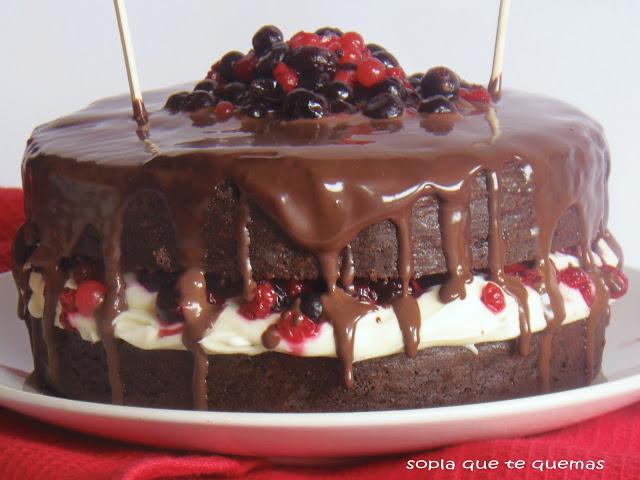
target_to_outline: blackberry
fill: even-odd
[[[441,95],[437,95],[428,98],[423,101],[419,106],[418,111],[422,113],[450,113],[455,112],[458,110],[453,103],[447,98]]]
[[[216,81],[211,79],[201,80],[194,88],[194,91],[205,91],[210,93],[213,94],[216,90],[218,86]]]
[[[288,45],[284,42],[280,42],[273,44],[270,50],[259,58],[255,68],[255,73],[258,77],[263,76],[270,76],[277,65],[284,60],[290,49]]]
[[[373,97],[378,95],[382,93],[389,93],[397,96],[404,100],[407,98],[407,91],[402,82],[395,78],[388,78],[375,85],[371,88],[371,96]]]
[[[399,66],[399,63],[395,56],[385,50],[381,50],[373,53],[373,57],[378,59],[384,64],[386,68],[391,68]]]
[[[300,310],[303,314],[316,323],[318,323],[323,311],[323,307],[320,295],[312,291],[303,292],[300,296]]]
[[[370,43],[366,45],[366,47],[372,55],[373,54],[374,54],[381,51],[385,51],[385,49],[381,46],[377,44],[373,43]]]
[[[333,81],[326,86],[323,90],[323,94],[329,102],[334,102],[332,101],[338,100],[346,102],[353,102],[354,100],[353,90],[350,86],[343,82],[337,81]]]
[[[284,113],[287,118],[292,120],[301,118],[312,119],[318,119],[323,117],[327,110],[327,103],[324,97],[309,90],[302,88],[298,88],[291,91],[285,98],[283,107]]]
[[[343,100],[335,100],[329,103],[329,111],[334,114],[344,113],[349,114],[355,114],[358,110],[356,106],[350,103]]]
[[[185,100],[190,93],[186,91],[182,91],[171,95],[168,99],[164,107],[166,109],[173,113],[175,113],[181,110]]]
[[[255,119],[263,118],[268,114],[268,110],[263,104],[259,103],[249,103],[243,107],[243,112],[249,117]]]
[[[247,93],[247,87],[244,83],[240,82],[233,82],[224,86],[224,87],[220,93],[220,97],[224,100],[226,100],[235,104],[240,104],[246,99]]]
[[[335,54],[328,49],[312,46],[302,46],[291,51],[286,59],[286,63],[297,71],[302,76],[312,75],[324,72],[334,74],[338,65],[338,60]]]
[[[250,86],[248,92],[248,96],[251,101],[256,101],[265,105],[271,106],[275,106],[281,102],[284,97],[285,93],[282,88],[274,78],[266,77],[268,78],[259,78],[253,81]]]
[[[447,98],[456,98],[460,87],[460,80],[457,74],[451,70],[445,67],[434,67],[427,71],[425,75],[422,77],[420,86],[422,95],[425,98],[437,95],[441,95]]]
[[[404,111],[404,104],[401,99],[401,98],[396,95],[389,93],[381,93],[370,100],[363,110],[363,114],[371,118],[382,119],[389,119],[398,117],[402,115]]]
[[[332,27],[324,27],[315,31],[315,35],[316,34],[321,37],[326,36],[331,36],[342,37],[343,33],[340,29]]]
[[[196,91],[189,94],[185,99],[182,108],[185,111],[190,112],[194,112],[203,108],[214,106],[217,104],[217,99],[212,95],[208,92],[204,91]]]
[[[255,53],[259,56],[263,55],[270,50],[273,45],[283,40],[283,34],[276,26],[268,25],[259,29],[254,35],[252,39],[252,43]]]
[[[232,51],[225,54],[214,67],[214,71],[215,71],[219,74],[221,79],[225,82],[231,82],[235,80],[235,77],[233,71],[233,66],[235,62],[244,56],[241,52],[237,51]]]

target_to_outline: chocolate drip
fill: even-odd
[[[396,226],[398,239],[398,270],[402,286],[402,295],[391,303],[397,318],[403,335],[404,349],[407,356],[413,359],[417,354],[418,348],[420,341],[420,330],[421,320],[419,307],[417,301],[410,293],[409,288],[409,284],[413,276],[413,268],[412,253],[413,251],[411,229],[411,209],[399,218],[393,221]]]
[[[602,238],[613,252],[615,256],[616,256],[618,260],[616,268],[621,269],[624,267],[624,255],[621,247],[615,238],[608,229],[605,229]]]
[[[122,404],[124,399],[124,390],[119,371],[119,360],[114,333],[113,321],[120,312],[126,310],[125,284],[121,268],[121,245],[123,208],[120,208],[112,220],[105,235],[103,247],[104,253],[104,265],[106,294],[104,303],[97,313],[97,330],[105,351],[107,361],[109,380],[111,388],[112,400],[114,404]]]
[[[530,347],[531,332],[527,289],[518,277],[506,276],[504,272],[505,254],[501,214],[500,210],[501,182],[498,172],[492,171],[486,173],[488,196],[489,194],[489,239],[488,243],[489,253],[489,267],[491,280],[497,284],[517,300],[519,312],[520,335],[518,341],[520,355],[528,355]]]
[[[440,197],[439,212],[439,221],[442,245],[448,272],[444,283],[439,290],[439,298],[444,303],[448,303],[458,298],[462,300],[466,297],[466,285],[474,279],[471,270],[471,257],[469,241],[469,186],[464,184],[453,194],[447,194]]]
[[[354,387],[353,367],[355,332],[358,320],[371,311],[375,310],[375,305],[357,300],[349,295],[337,286],[339,263],[338,254],[334,252],[323,252],[318,254],[319,260],[327,288],[327,293],[322,296],[323,311],[322,318],[330,322],[333,327],[337,355],[342,363],[344,384],[349,388]]]
[[[348,243],[344,250],[341,267],[340,278],[341,283],[344,290],[351,294],[354,292],[354,287],[353,283],[355,275],[354,261],[352,252],[351,245]]]
[[[248,226],[250,219],[250,212],[247,197],[241,193],[239,208],[239,215],[238,226],[239,230],[238,257],[243,288],[243,299],[248,301],[252,299],[256,285],[253,279],[249,248],[250,246],[250,236]]]
[[[64,286],[65,278],[57,261],[45,269],[44,278],[45,282],[44,297],[44,310],[41,323],[42,335],[44,339],[47,350],[48,362],[48,375],[53,382],[57,382],[60,376],[59,367],[59,355],[56,338],[55,328],[55,321],[57,312],[58,300]]]

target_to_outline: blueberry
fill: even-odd
[[[257,119],[265,117],[268,113],[267,108],[263,105],[259,103],[250,103],[244,107],[243,106],[243,110],[246,115],[251,118]]]
[[[309,73],[303,76],[299,80],[298,87],[318,92],[322,91],[332,80],[333,75],[328,72],[319,72],[315,73]]]
[[[399,97],[404,100],[407,96],[407,91],[403,84],[400,80],[391,77],[384,80],[380,82],[371,88],[371,97],[376,96],[382,93],[390,93],[395,95]]]
[[[244,83],[240,82],[232,82],[226,85],[225,85],[219,95],[221,99],[229,101],[235,104],[239,104],[243,102],[246,97],[247,87]]]
[[[255,69],[255,74],[258,76],[268,76],[272,74],[273,70],[279,62],[283,61],[289,50],[289,46],[284,42],[279,42],[272,45],[271,49],[260,57],[257,62]]]
[[[338,60],[335,54],[328,49],[311,46],[304,46],[292,50],[287,57],[286,62],[289,66],[296,70],[301,76],[310,75],[326,72],[329,73],[335,73],[338,64]]]
[[[333,102],[335,100],[340,100],[346,102],[353,102],[354,99],[353,90],[350,86],[343,82],[338,81],[334,81],[326,86],[323,90],[323,94],[329,102]]]
[[[421,92],[423,97],[426,98],[436,95],[442,95],[448,98],[456,98],[460,85],[460,79],[456,73],[445,67],[434,67],[427,71],[421,80]]]
[[[194,91],[206,91],[213,94],[218,86],[216,81],[211,79],[201,80],[194,88]]]
[[[196,91],[189,94],[185,99],[182,108],[185,111],[190,112],[194,112],[203,108],[214,106],[217,104],[217,99],[212,95],[208,92],[204,91]]]
[[[244,56],[241,52],[237,51],[232,51],[225,54],[214,67],[214,69],[220,76],[223,81],[227,82],[231,82],[235,80],[233,70],[233,66],[235,62]]]
[[[381,46],[377,44],[371,43],[370,43],[366,45],[366,47],[372,55],[373,54],[377,52],[384,51],[386,50]]]
[[[386,68],[391,68],[399,66],[399,63],[395,56],[384,50],[380,50],[382,51],[377,51],[373,53],[373,57],[378,59],[384,64]]]
[[[458,110],[453,103],[447,98],[441,95],[437,95],[428,98],[423,101],[419,106],[419,112],[424,113],[450,113],[455,112]]]
[[[175,113],[181,110],[185,100],[190,93],[186,91],[182,91],[171,95],[168,99],[164,107],[166,109],[173,113]]]
[[[413,89],[420,87],[421,82],[424,75],[421,73],[416,73],[408,77],[408,82],[415,88]]]
[[[406,98],[404,99],[405,105],[406,107],[410,107],[416,109],[417,109],[422,99],[421,98],[417,92],[413,90],[406,90]]]
[[[323,311],[323,307],[320,295],[312,291],[301,293],[300,298],[300,311],[306,316],[313,321],[317,323],[319,321]]]
[[[248,92],[248,96],[250,100],[259,102],[265,105],[273,106],[277,106],[282,100],[284,98],[285,92],[275,79],[268,77],[264,78],[259,78],[253,81],[250,86]]]
[[[252,44],[256,55],[261,56],[265,54],[272,46],[274,44],[283,40],[283,35],[280,29],[270,24],[259,29],[254,35],[252,39]]]
[[[353,295],[358,299],[362,301],[367,301],[373,303],[378,302],[378,295],[376,291],[372,287],[369,283],[362,281],[355,281],[354,286]]]
[[[160,321],[166,324],[172,324],[184,322],[184,318],[180,304],[180,294],[174,283],[167,285],[163,285],[158,292],[156,299],[156,310]]]
[[[283,108],[285,116],[291,120],[300,118],[315,119],[321,118],[325,115],[327,108],[326,99],[322,96],[304,88],[297,88],[288,93],[285,98]]]
[[[369,117],[379,119],[389,119],[398,117],[402,115],[404,111],[404,104],[400,97],[391,93],[382,93],[369,100],[369,101],[363,110],[363,114]]]
[[[342,100],[334,100],[330,102],[329,107],[330,112],[336,114],[342,113],[351,114],[355,114],[358,110],[356,106],[346,101]]]
[[[322,37],[325,36],[331,36],[342,37],[343,33],[340,29],[332,27],[324,27],[315,31],[316,34]]]

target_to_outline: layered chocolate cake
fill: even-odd
[[[145,94],[148,122],[134,121],[128,96],[100,100],[82,111],[36,128],[28,143],[23,166],[26,220],[14,243],[14,273],[20,296],[19,312],[29,330],[37,380],[49,392],[75,399],[144,406],[242,411],[351,411],[425,407],[504,399],[588,385],[600,369],[610,302],[627,291],[620,249],[607,229],[609,153],[600,125],[574,107],[546,97],[507,90],[498,97],[441,66],[407,77],[393,54],[354,33],[325,28],[314,33],[300,32],[286,42],[277,27],[265,26],[256,33],[250,53],[230,52],[223,56],[193,90],[168,89]]]

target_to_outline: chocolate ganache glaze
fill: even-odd
[[[166,206],[175,233],[178,263],[180,303],[185,313],[184,345],[194,354],[194,408],[207,408],[207,357],[198,343],[220,310],[207,301],[205,275],[204,212],[216,185],[229,181],[240,190],[240,211],[235,225],[208,226],[235,238],[237,258],[245,298],[250,299],[255,288],[250,228],[252,205],[259,207],[297,247],[316,257],[320,277],[327,285],[322,297],[323,317],[333,325],[337,352],[343,366],[345,386],[353,385],[353,344],[359,320],[372,306],[347,294],[359,269],[351,245],[363,230],[384,220],[394,223],[397,234],[397,274],[404,292],[391,303],[402,329],[406,355],[416,356],[420,318],[416,300],[409,293],[410,280],[416,276],[413,207],[427,195],[438,199],[437,219],[447,273],[439,295],[443,303],[462,297],[478,263],[472,251],[470,206],[472,191],[480,176],[485,178],[488,197],[488,275],[520,304],[520,354],[527,355],[529,347],[527,292],[519,278],[505,274],[505,239],[501,215],[504,169],[515,164],[523,173],[533,204],[536,271],[542,276],[540,291],[548,294],[550,308],[540,347],[539,375],[541,391],[549,390],[549,363],[553,334],[566,316],[549,256],[557,226],[567,211],[576,211],[583,266],[595,283],[595,298],[588,321],[588,368],[593,370],[593,334],[597,319],[608,314],[608,290],[592,249],[603,238],[622,260],[622,253],[606,228],[609,153],[600,125],[575,108],[547,97],[506,90],[500,100],[479,109],[467,104],[454,113],[406,113],[394,119],[376,120],[357,114],[285,121],[271,115],[257,120],[238,114],[219,122],[210,107],[191,113],[172,113],[162,106],[173,88],[145,94],[149,122],[142,128],[132,119],[130,98],[123,96],[98,101],[82,111],[36,128],[28,144],[23,165],[26,222],[16,238],[14,271],[21,294],[21,315],[24,319],[28,292],[23,266],[27,262],[41,270],[46,280],[44,316],[34,334],[47,344],[49,376],[54,383],[59,374],[54,323],[57,301],[65,280],[61,264],[73,254],[89,228],[100,241],[105,268],[106,299],[98,314],[98,332],[106,353],[113,403],[121,403],[123,399],[112,321],[125,307],[122,250],[123,215],[141,190],[155,192]],[[264,333],[264,345],[278,343],[276,330]]]

